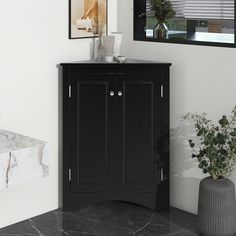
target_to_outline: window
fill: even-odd
[[[165,36],[161,38],[156,36],[155,31],[158,21],[155,16],[155,11],[151,3],[151,0],[134,0],[134,40],[139,40],[163,42],[192,44],[216,46],[235,47],[235,19],[234,15],[235,9],[235,0],[169,0],[175,13],[173,17],[165,22],[168,30]]]

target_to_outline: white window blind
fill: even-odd
[[[184,8],[183,11],[183,15],[185,18],[192,19],[234,19],[234,0],[185,0]]]
[[[234,0],[170,0],[172,4],[174,12],[175,11],[176,12],[175,17],[183,17],[189,19],[234,19]],[[152,7],[149,1],[150,0],[146,0],[146,8],[147,16],[154,16],[155,13],[153,12]]]
[[[183,17],[183,12],[185,4],[185,0],[171,0],[172,5],[173,9],[175,12],[175,17]]]

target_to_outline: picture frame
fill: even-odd
[[[69,39],[73,39],[92,38],[99,37],[99,35],[107,35],[107,4],[108,6],[107,0],[69,0]]]

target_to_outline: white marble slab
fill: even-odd
[[[0,190],[6,189],[13,186],[31,181],[36,179],[43,178],[49,175],[48,146],[46,142],[29,137],[5,130],[0,130]]]

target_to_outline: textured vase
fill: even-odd
[[[159,39],[166,39],[168,35],[168,29],[165,23],[164,22],[160,22],[155,26],[154,31],[154,38]]]
[[[200,182],[199,194],[198,213],[198,220],[199,232],[204,236],[233,236],[236,231],[236,209],[235,194],[235,190],[233,182],[228,179],[215,180],[209,177],[207,177]]]

